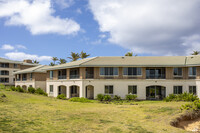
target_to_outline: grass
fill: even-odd
[[[146,101],[134,102],[138,104],[131,105],[129,104],[118,105],[114,104],[104,104],[96,102],[90,103],[69,102],[68,100],[61,100],[54,98],[47,97],[30,94],[21,93],[9,91],[1,91],[7,96],[5,101],[0,102],[0,132],[29,132],[33,133],[36,132],[63,133],[67,132],[74,133],[82,132],[89,133],[97,132],[114,133],[119,133],[123,132],[128,133],[132,132],[139,133],[154,133],[158,132],[171,133],[171,132],[176,133],[186,132],[184,130],[170,126],[169,123],[171,119],[177,116],[181,113],[179,108],[185,102],[173,102],[151,101]]]

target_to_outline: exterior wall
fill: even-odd
[[[30,82],[24,81],[20,81],[22,82],[17,81],[16,83],[15,81],[15,87],[20,86],[21,87],[25,85],[27,88],[28,88],[31,84],[34,89],[35,87],[35,82],[33,81],[28,81]]]
[[[188,92],[189,90],[189,86],[197,86],[197,93],[200,93],[199,91],[200,89],[200,81],[196,80],[153,80],[127,79],[122,79],[124,80],[118,79],[99,79],[101,80],[95,79],[91,79],[93,80],[73,80],[51,81],[47,81],[47,87],[46,85],[47,91],[47,93],[50,94],[49,91],[49,86],[52,85],[54,89],[53,94],[52,94],[48,96],[52,96],[57,97],[58,93],[58,86],[66,86],[67,90],[67,98],[69,98],[69,90],[70,86],[75,85],[80,87],[80,97],[86,97],[86,86],[90,85],[94,86],[94,98],[95,98],[97,94],[104,94],[105,85],[113,85],[114,89],[114,91],[113,95],[118,95],[122,97],[123,99],[128,93],[128,86],[131,85],[136,85],[137,87],[137,93],[138,99],[146,99],[146,87],[151,86],[161,86],[166,87],[166,96],[173,93],[173,86],[183,86],[183,92]],[[200,96],[200,94],[196,94],[199,96]]]
[[[40,88],[44,90],[46,93],[46,81],[35,81],[35,87],[33,88]]]

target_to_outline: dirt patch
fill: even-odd
[[[176,127],[181,128],[187,131],[200,132],[200,118],[198,118],[198,119],[186,121],[181,121],[178,125],[178,126]]]

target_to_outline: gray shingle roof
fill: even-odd
[[[38,66],[39,64],[28,63],[21,61],[16,61],[3,58],[0,57],[0,63],[9,63],[18,64],[25,65],[34,66]]]
[[[29,73],[34,73],[32,72],[41,73],[46,73],[46,72],[45,68],[49,68],[49,66],[43,65],[39,65],[39,66],[28,68],[29,69],[20,70],[16,72],[14,72],[14,74],[18,74]]]

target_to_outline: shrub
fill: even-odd
[[[0,102],[5,102],[6,98],[6,95],[5,94],[0,92]]]
[[[3,93],[0,93],[0,98],[5,98],[7,96]]]
[[[92,102],[92,101],[86,98],[82,97],[81,98],[77,97],[72,97],[74,98],[69,99],[69,101],[74,102],[88,103]]]
[[[12,91],[16,91],[16,87],[15,86],[11,86],[10,88]]]
[[[1,84],[0,85],[0,89],[5,89],[6,88],[5,85]]]
[[[191,93],[184,92],[183,94],[179,94],[175,95],[176,94],[171,94],[164,99],[164,101],[168,102],[173,101],[188,101],[193,102],[191,101],[199,100],[199,98],[195,95]]]
[[[98,94],[97,97],[98,102],[99,101],[103,101],[104,97],[104,95],[102,94]]]
[[[130,100],[128,101],[132,100],[135,100],[137,97],[137,95],[128,94],[127,96],[126,94],[126,100]]]
[[[35,91],[35,95],[36,94],[47,96],[47,92],[46,94],[41,88],[37,88]]]
[[[57,96],[57,100],[58,99],[66,100],[66,96],[63,94],[61,94]]]
[[[186,105],[183,105],[179,108],[182,110],[195,110],[195,111],[200,109],[200,100],[195,100],[194,102],[185,104]]]
[[[105,101],[110,101],[112,99],[110,95],[105,95],[103,99]]]
[[[24,88],[23,90],[22,87],[18,87],[20,86],[16,87],[16,91],[23,93],[25,92]]]
[[[113,99],[114,100],[118,100],[116,101],[121,100],[121,97],[117,95],[115,95]]]
[[[35,91],[35,88],[31,87],[28,87],[28,92],[31,93],[35,93],[36,89]]]

